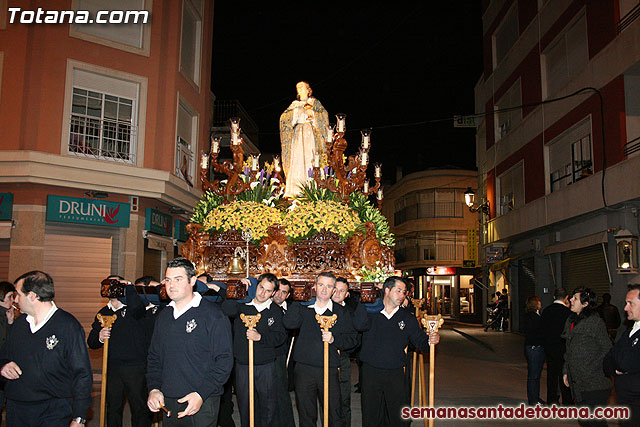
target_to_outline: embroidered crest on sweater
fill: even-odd
[[[49,336],[51,337],[46,338],[46,346],[48,350],[52,350],[58,343],[59,341],[55,335]]]
[[[190,333],[198,326],[194,318],[186,323],[186,332],[189,333]]]
[[[270,317],[268,320],[268,326],[272,326],[274,323],[275,322],[273,317]]]
[[[636,345],[637,344],[639,339],[637,338],[635,338],[632,343],[632,347]]]
[[[121,315],[123,319],[126,315],[126,308],[123,308],[121,311]]]
[[[404,321],[400,321],[399,323],[398,321],[398,325],[401,331],[402,330],[406,327],[404,326],[406,326]]]

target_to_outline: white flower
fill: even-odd
[[[252,182],[251,182],[250,186],[251,190],[255,189],[255,187],[259,185],[259,182],[258,181],[254,181]]]

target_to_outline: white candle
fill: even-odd
[[[327,129],[327,141],[332,141],[333,139],[333,130],[332,126],[328,126]]]
[[[240,118],[236,117],[232,117],[231,119],[230,117],[231,127],[231,131],[233,132],[237,132],[239,129],[239,124]]]
[[[259,167],[259,163],[258,156],[253,156],[252,159],[252,169],[253,171],[257,171]]]
[[[362,137],[362,148],[365,149],[369,149],[370,143],[370,136],[371,132],[369,129],[365,129],[361,131]]]
[[[363,190],[363,192],[365,195],[369,193],[369,181],[368,179],[364,181]]]
[[[360,156],[361,158],[361,164],[362,166],[366,166],[368,163],[368,154],[366,151],[362,151]]]
[[[209,162],[208,159],[209,157],[207,153],[202,153],[201,162],[201,168],[203,169],[207,169],[208,167]]]
[[[384,189],[380,188],[377,193],[377,198],[378,200],[382,200],[383,198],[383,190]]]
[[[238,145],[238,135],[237,133],[232,131],[231,134],[231,141],[233,145]]]
[[[379,163],[375,165],[375,178],[381,178],[381,163],[380,165]]]
[[[218,153],[219,151],[219,149],[220,137],[214,137],[212,144],[212,152],[214,153]]]
[[[280,172],[280,161],[278,156],[275,156],[273,159],[274,170],[277,172]]]
[[[314,157],[313,164],[315,168],[319,168],[320,166],[320,157],[318,153],[314,153]]]
[[[337,121],[337,132],[344,133],[345,131],[345,123],[346,115],[341,113],[336,115]]]

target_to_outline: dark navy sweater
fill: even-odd
[[[286,339],[287,335],[282,323],[282,309],[272,302],[269,308],[266,308],[259,313],[262,315],[255,328],[262,338],[258,341],[254,341],[253,348],[255,365],[261,365],[274,361],[276,356],[275,348],[283,343]],[[247,329],[244,323],[241,319],[240,314],[251,315],[256,315],[258,312],[255,306],[243,303],[239,303],[234,300],[226,300],[222,305],[223,311],[230,317],[234,318],[233,325],[233,330],[234,336],[233,343],[234,357],[240,363],[246,365],[249,363],[248,356],[248,340],[246,337]]]
[[[5,395],[7,399],[25,402],[32,402],[62,398],[73,398],[72,410],[73,417],[85,418],[91,402],[92,374],[83,327],[70,313],[58,308],[50,319],[36,332],[32,334],[26,315],[18,316],[9,332],[7,340],[0,353],[0,367],[13,360],[23,372],[17,380],[5,380]]]
[[[216,303],[202,299],[198,307],[192,307],[175,320],[173,316],[174,308],[169,305],[158,314],[149,351],[147,366],[147,381],[149,390],[158,389],[168,398],[181,398],[194,391],[204,400],[213,395],[222,395],[223,387],[229,376],[233,365],[231,329],[228,319]]]
[[[632,329],[628,329],[624,333],[606,355],[603,362],[605,374],[614,378],[616,392],[619,402],[640,404],[640,331],[636,331],[633,336],[628,336]],[[616,370],[623,373],[620,375],[615,373]]]
[[[296,362],[318,367],[324,367],[324,344],[322,340],[322,331],[315,317],[316,313],[313,307],[299,305],[301,304],[295,301],[290,306],[283,318],[283,323],[286,329],[300,329],[299,333],[295,340],[293,352],[293,358]],[[347,308],[333,302],[333,312],[327,309],[322,315],[327,316],[337,314],[338,318],[331,330],[335,341],[329,345],[329,367],[336,368],[340,366],[338,350],[347,351],[356,347],[358,343],[356,331],[353,327],[351,317]]]
[[[429,337],[421,328],[416,318],[407,310],[400,309],[389,319],[379,312],[374,314],[369,313],[368,328],[363,332],[360,358],[363,362],[380,369],[397,369],[406,365],[407,359],[404,349],[410,343],[420,351],[425,352],[429,351]]]

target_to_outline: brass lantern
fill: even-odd
[[[617,272],[621,274],[633,274],[638,273],[637,249],[638,241],[638,237],[634,235],[627,229],[622,229],[615,234],[616,244],[617,266]]]

